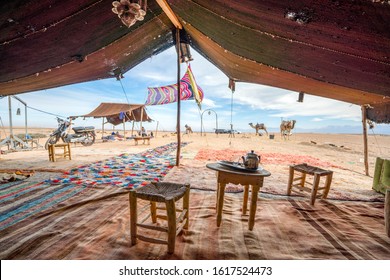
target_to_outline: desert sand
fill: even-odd
[[[179,165],[171,169],[164,179],[166,181],[186,181],[195,189],[209,190],[215,188],[216,181],[214,172],[206,168],[207,163],[222,160],[237,161],[252,150],[261,157],[261,167],[271,172],[271,176],[265,180],[261,193],[284,195],[286,190],[288,175],[288,165],[297,163],[306,162],[334,172],[329,198],[352,200],[374,201],[383,199],[383,195],[379,194],[372,190],[372,178],[374,171],[376,157],[390,158],[390,135],[368,135],[368,150],[369,176],[365,175],[363,135],[337,134],[293,134],[287,141],[276,133],[274,139],[270,139],[267,135],[257,136],[253,133],[236,134],[233,138],[228,134],[221,134],[207,133],[202,135],[195,133],[181,136],[181,142],[188,144],[181,148]],[[142,144],[135,145],[133,140],[103,142],[101,138],[101,132],[97,131],[98,135],[96,143],[88,147],[77,144],[71,144],[72,160],[62,159],[51,163],[48,158],[48,151],[41,147],[26,151],[8,152],[6,146],[0,147],[3,152],[0,156],[0,172],[12,172],[12,170],[29,170],[35,172],[28,180],[37,182],[56,177],[63,172],[84,165],[125,153],[134,154],[170,143],[177,142],[177,136],[169,132],[158,131],[154,138],[150,140],[150,145]],[[34,128],[29,128],[29,133],[41,133],[48,136],[52,129]],[[23,128],[14,129],[14,134],[23,133]],[[46,138],[40,138],[39,144],[44,145]]]

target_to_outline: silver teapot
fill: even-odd
[[[250,169],[257,170],[258,168],[261,157],[259,155],[255,154],[253,150],[249,153],[247,153],[246,157],[242,156],[243,163],[245,168],[248,169]]]

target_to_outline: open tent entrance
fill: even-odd
[[[105,128],[104,130],[105,124],[109,123],[115,126],[123,123],[124,134],[126,134],[126,130],[125,125],[126,122],[133,122],[131,133],[132,136],[134,132],[134,123],[139,121],[142,128],[142,121],[151,122],[152,120],[147,113],[145,109],[145,105],[139,104],[113,103],[101,103],[98,107],[88,114],[77,116],[72,116],[72,118],[85,117],[102,118],[102,136],[104,137]]]

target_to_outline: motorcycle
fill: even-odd
[[[73,127],[74,134],[68,134],[67,131],[71,123],[71,117],[69,121],[57,117],[58,127],[56,130],[51,133],[48,139],[45,144],[45,149],[47,150],[49,144],[55,144],[61,139],[65,143],[80,143],[84,146],[88,146],[92,145],[95,141],[96,135],[94,126],[90,126],[82,127],[84,126],[77,127]]]

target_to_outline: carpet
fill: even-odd
[[[30,182],[19,181],[0,185],[0,231],[15,224],[31,216],[56,206],[69,198],[85,191],[86,186],[76,186],[68,184],[63,185],[54,188],[47,184],[40,182]]]
[[[93,196],[100,193],[102,189],[112,186],[119,187],[112,190],[126,188],[135,188],[147,184],[152,181],[160,181],[174,165],[174,156],[171,154],[176,148],[178,144],[172,143],[154,149],[150,149],[145,152],[133,155],[125,154],[87,165],[79,167],[63,173],[60,177],[42,182],[33,182],[19,181],[2,184],[0,184],[0,230],[3,230],[11,226],[21,222],[31,216],[38,215],[47,210],[62,205],[62,203],[74,196],[85,193],[89,196]],[[188,143],[182,143],[183,147]]]
[[[390,240],[385,233],[383,213],[383,203],[363,203],[318,201],[314,207],[304,200],[292,199],[259,199],[254,230],[248,231],[248,216],[241,215],[242,194],[226,194],[221,227],[216,227],[215,193],[192,191],[190,198],[190,220],[189,229],[177,237],[175,253],[171,255],[167,254],[165,245],[152,244],[140,241],[134,246],[130,246],[128,194],[123,190],[118,193],[101,193],[91,197],[81,195],[70,199],[62,206],[45,212],[38,216],[32,216],[20,223],[0,232],[0,259],[107,259],[118,260],[147,259],[151,260],[168,259],[206,260],[213,259],[223,260],[290,259],[342,259],[346,260],[363,259],[390,259]],[[162,238],[163,233],[156,233],[152,236]],[[105,192],[114,189],[106,187]]]
[[[261,164],[287,164],[285,165],[299,164],[304,162],[308,164],[324,168],[329,168],[333,167],[343,169],[342,167],[334,164],[330,162],[324,161],[314,157],[305,155],[296,155],[276,153],[261,153]],[[196,160],[218,161],[220,160],[233,161],[237,161],[241,160],[241,157],[246,155],[249,151],[242,151],[229,149],[221,150],[204,149],[200,149],[195,157]]]
[[[44,181],[49,184],[71,184],[92,186],[105,184],[125,188],[134,188],[141,185],[145,185],[152,181],[160,181],[175,164],[175,156],[171,153],[177,149],[177,143],[172,143],[152,149],[149,149],[144,152],[136,154],[123,154],[104,160],[72,169],[68,172],[64,172],[60,177]],[[189,143],[183,142],[182,147]]]

